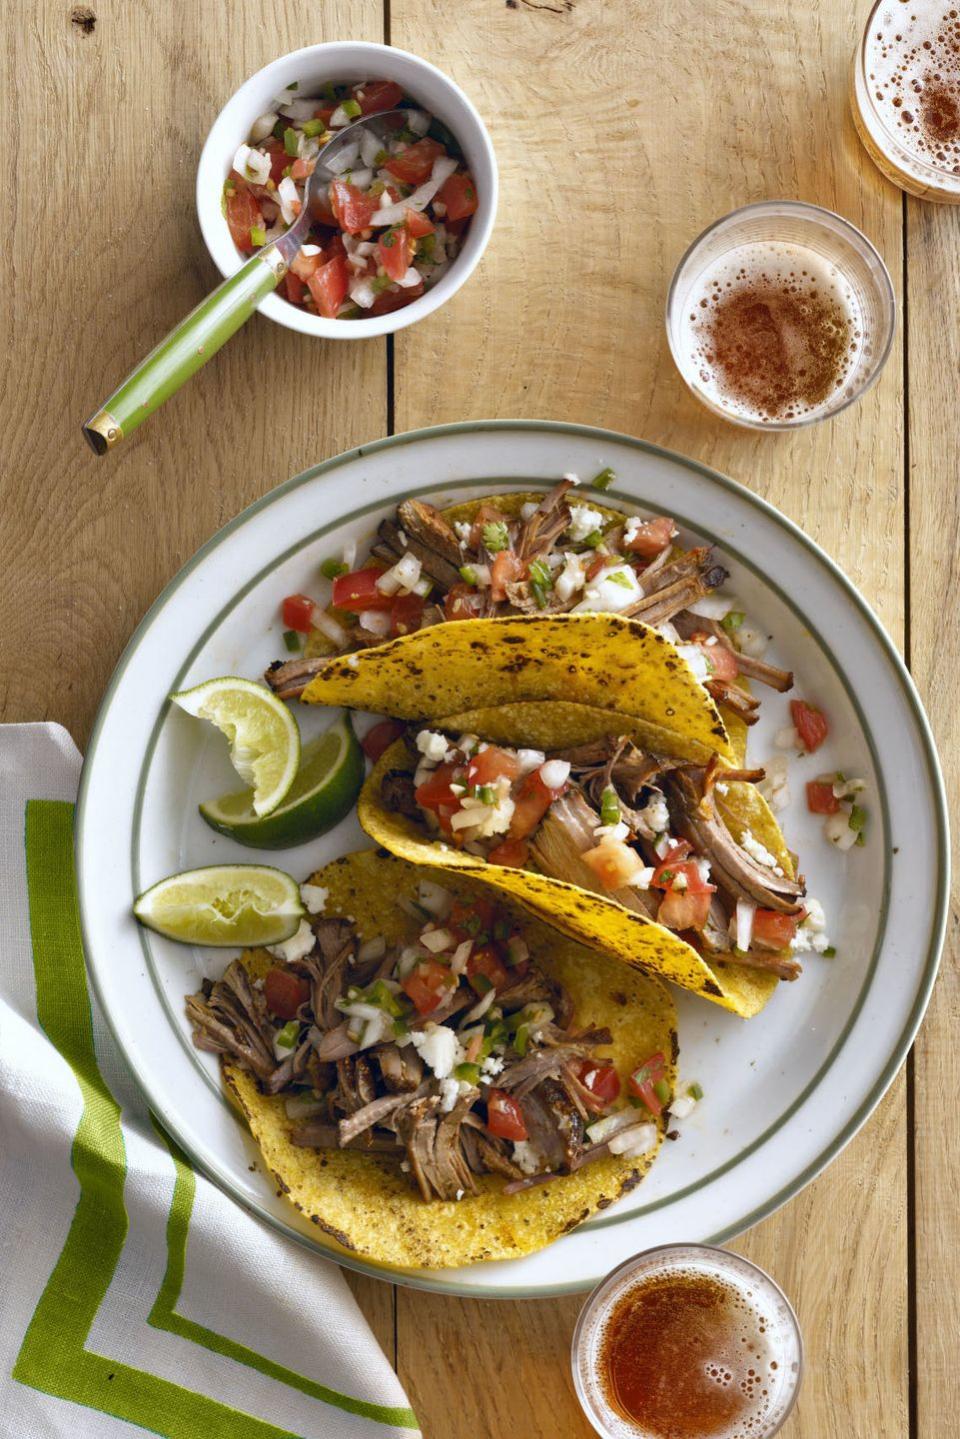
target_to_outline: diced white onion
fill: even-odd
[[[678,652],[691,668],[695,677],[702,682],[710,677],[711,672],[706,658],[698,645],[682,644],[676,647]]]
[[[372,127],[366,126],[363,130],[360,139],[360,149],[359,153],[362,164],[366,167],[373,167],[383,147],[381,138]]]
[[[349,638],[347,632],[334,618],[323,611],[315,607],[312,617],[312,624],[341,650],[346,649],[349,643]]]
[[[550,790],[559,790],[566,783],[569,776],[571,767],[570,762],[563,760],[550,760],[542,766],[540,772],[540,777],[544,785]]]
[[[482,1017],[490,1008],[496,998],[496,990],[492,987],[483,996],[464,1016],[460,1024],[471,1023]]]
[[[452,946],[454,937],[449,929],[441,928],[440,929],[424,930],[420,937],[420,943],[433,954],[439,953]]]
[[[271,111],[263,114],[256,119],[250,129],[250,141],[256,145],[270,136],[278,119],[278,113]]]
[[[670,1113],[672,1118],[678,1120],[684,1120],[692,1113],[696,1106],[697,1101],[687,1093],[672,1100],[670,1107]]]
[[[586,1127],[586,1135],[591,1143],[603,1143],[611,1136],[622,1130],[635,1127],[638,1122],[636,1112],[629,1107],[598,1119]]]
[[[338,1002],[336,1007],[344,1014],[350,1017],[366,1020],[378,1018],[382,1012],[379,1007],[360,1001],[352,1002]]]
[[[545,754],[541,751],[534,749],[519,749],[517,753],[517,759],[521,776],[541,767],[545,762]]]
[[[286,99],[279,107],[279,113],[287,118],[298,121],[303,121],[312,119],[318,106],[317,99]]]
[[[432,881],[424,879],[419,882],[418,897],[420,905],[436,918],[445,919],[452,906],[453,900],[451,894],[440,885]]]
[[[401,590],[410,591],[421,577],[422,563],[412,552],[406,552],[391,568],[379,575],[376,581],[376,587],[383,595],[390,596]]]
[[[376,299],[376,293],[373,288],[372,281],[365,276],[354,281],[350,288],[350,297],[361,309],[368,309],[372,307]]]
[[[466,970],[466,965],[473,947],[473,941],[468,939],[464,941],[454,950],[451,961],[451,969],[452,973],[459,976],[464,974]]]
[[[371,221],[372,226],[380,226],[399,223],[403,220],[405,209],[424,210],[457,167],[458,163],[456,159],[446,156],[440,156],[435,160],[430,178],[419,187],[406,199],[401,202],[383,207],[375,213]]]
[[[353,569],[356,561],[357,551],[357,544],[356,540],[350,540],[344,547],[342,553],[342,561],[349,571]]]
[[[736,601],[730,597],[714,593],[706,595],[690,604],[686,607],[688,612],[704,618],[720,621],[735,607]]]
[[[419,137],[427,134],[431,121],[430,116],[424,111],[412,109],[408,109],[405,114],[406,124],[410,131]]]
[[[395,282],[401,289],[414,287],[421,282],[422,276],[415,266],[410,266],[407,270],[403,277]]]
[[[630,1158],[637,1157],[655,1146],[657,1139],[656,1125],[645,1123],[623,1129],[611,1137],[608,1142],[610,1153]]]
[[[354,168],[359,157],[360,151],[360,143],[357,138],[339,146],[325,163],[327,169],[336,175],[340,175]]]
[[[359,626],[367,632],[379,638],[384,638],[389,634],[392,622],[390,613],[386,611],[371,611],[362,611],[359,616]]]
[[[238,148],[233,161],[233,169],[239,174],[250,181],[257,184],[265,184],[270,175],[271,165],[270,157],[258,149],[242,143]]]
[[[762,657],[768,646],[769,641],[767,635],[745,620],[737,631],[737,641],[741,650],[749,656],[757,658]]]
[[[312,257],[321,254],[321,247],[315,244],[305,244],[301,246],[300,254],[305,257]]]
[[[358,189],[365,192],[373,180],[373,170],[369,168],[359,168],[350,171],[350,182]]]
[[[384,936],[378,936],[365,942],[360,947],[357,954],[357,963],[366,963],[384,957],[386,950],[386,942]]]
[[[285,176],[280,182],[277,188],[277,197],[280,204],[282,217],[287,224],[292,224],[300,212],[302,205],[296,185],[291,176]]]
[[[342,104],[336,107],[330,118],[329,124],[332,129],[338,129],[343,128],[351,123],[352,118],[344,109]]]
[[[831,787],[833,795],[839,799],[852,798],[863,792],[867,788],[864,779],[852,778],[841,781],[834,780]],[[830,783],[830,776],[826,782]]]
[[[793,725],[782,729],[775,734],[774,743],[777,748],[785,750],[802,750],[798,732]]]
[[[850,827],[848,810],[842,809],[835,814],[828,816],[824,824],[824,833],[826,838],[840,850],[846,852],[857,842],[858,832]]]
[[[757,907],[755,903],[738,899],[736,906],[736,947],[743,952],[749,950],[752,939],[754,920]]]

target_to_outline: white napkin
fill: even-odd
[[[419,1432],[405,1395],[336,1267],[262,1226],[190,1167],[154,1126],[87,988],[74,903],[71,824],[81,759],[67,732],[55,724],[0,726],[0,1434],[15,1439],[116,1439],[140,1432],[182,1439],[410,1439]]]

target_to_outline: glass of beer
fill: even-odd
[[[884,174],[904,190],[925,199],[960,204],[960,5],[934,0],[876,0],[851,68],[851,104],[854,121],[868,153]]]
[[[732,422],[757,429],[791,429],[833,416],[858,399],[876,379],[888,355],[895,330],[896,304],[890,274],[876,249],[856,227],[829,210],[801,202],[777,200],[751,204],[719,220],[694,241],[678,265],[667,297],[666,326],[673,359],[691,390],[711,410]]]
[[[608,1439],[768,1439],[782,1427],[795,1402],[802,1376],[802,1341],[796,1315],[779,1286],[761,1270],[732,1252],[701,1245],[670,1245],[644,1252],[613,1271],[590,1296],[579,1318],[572,1343],[573,1379],[580,1404],[597,1433]]]

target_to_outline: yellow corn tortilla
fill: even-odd
[[[641,747],[654,754],[667,754],[705,765],[716,751],[715,747],[647,722],[634,715],[612,715],[609,710],[562,700],[549,701],[521,701],[464,712],[430,721],[431,728],[457,735],[476,734],[493,743],[546,750],[565,749],[622,734],[628,735]]]
[[[565,701],[630,717],[733,760],[734,751],[715,704],[676,648],[654,628],[610,613],[461,620],[435,625],[354,654],[331,658],[307,686],[301,698],[306,703],[348,707],[418,721],[529,701]]]
[[[650,1167],[664,1135],[660,1121],[656,1148],[637,1159],[610,1157],[587,1165],[580,1171],[515,1195],[504,1195],[498,1176],[479,1177],[480,1193],[457,1202],[424,1202],[394,1158],[352,1150],[309,1150],[292,1145],[283,1098],[262,1095],[252,1075],[226,1059],[222,1066],[224,1081],[245,1117],[274,1179],[293,1205],[309,1218],[330,1247],[391,1268],[440,1268],[517,1257],[543,1247],[638,1185]],[[624,1087],[628,1073],[657,1051],[665,1054],[667,1082],[675,1086],[677,1049],[675,1009],[668,990],[657,980],[632,972],[561,937],[504,897],[503,906],[522,921],[524,936],[538,965],[567,988],[575,1004],[575,1024],[609,1027],[614,1041],[597,1052],[616,1063]],[[383,936],[392,944],[411,934],[411,922],[396,901],[415,898],[424,872],[403,859],[371,850],[342,856],[314,875],[310,882],[329,889],[326,913],[351,915],[364,938]],[[485,891],[472,877],[448,875],[441,882],[455,895],[468,901]],[[246,952],[242,960],[251,974],[262,975],[274,961],[264,950]]]
[[[533,871],[496,865],[435,838],[416,821],[388,810],[381,801],[381,781],[388,771],[414,772],[415,764],[403,739],[391,746],[374,767],[359,795],[357,814],[363,829],[378,845],[414,863],[461,874],[474,874],[487,886],[513,896],[556,929],[643,972],[666,979],[748,1019],[760,1012],[778,984],[776,975],[747,966],[705,959],[692,946],[664,926],[628,910],[614,899]],[[774,817],[762,797],[750,784],[731,781],[726,796],[718,796],[720,814],[738,842],[747,829],[774,854],[787,875],[794,875],[793,860]]]

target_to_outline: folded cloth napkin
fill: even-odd
[[[155,1124],[128,1074],[88,987],[79,936],[72,854],[72,811],[81,759],[67,732],[55,724],[0,726],[0,1435],[5,1439],[119,1439],[134,1432],[188,1439],[407,1439],[418,1432],[416,1417],[337,1268],[263,1226],[202,1177]]]

